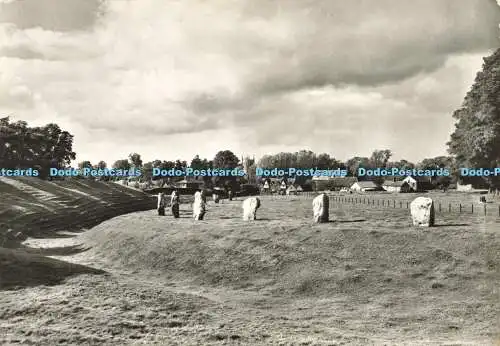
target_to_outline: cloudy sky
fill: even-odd
[[[0,113],[38,125],[55,122],[75,135],[75,149],[79,160],[105,160],[110,163],[133,152],[141,153],[143,160],[180,158],[190,160],[196,153],[211,159],[218,150],[229,149],[240,155],[244,153],[260,156],[267,153],[305,149],[328,153],[340,159],[369,155],[373,149],[392,148],[396,158],[416,160],[445,153],[445,144],[453,128],[452,112],[459,106],[482,64],[482,58],[499,46],[500,9],[494,0],[296,0],[108,0],[0,0]]]

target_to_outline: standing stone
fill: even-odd
[[[212,196],[213,201],[218,204],[219,202],[220,197],[219,196],[218,194],[214,193]]]
[[[179,195],[177,191],[173,191],[171,197],[171,203],[170,201],[172,216],[173,214],[174,218],[179,218],[179,208],[180,200]]]
[[[323,193],[314,198],[312,203],[313,209],[313,219],[315,223],[324,223],[329,222],[329,199],[327,195]]]
[[[194,220],[203,220],[206,210],[206,197],[204,193],[204,191],[197,191],[194,196],[193,211],[193,216]]]
[[[261,205],[260,199],[257,197],[251,197],[244,200],[242,205],[243,211],[243,220],[247,221],[256,220],[256,213],[257,209],[259,209]]]
[[[165,215],[165,209],[166,205],[165,201],[165,197],[163,192],[161,192],[158,194],[157,207],[158,215],[163,216]]]
[[[434,226],[435,218],[435,212],[433,200],[431,198],[423,197],[419,197],[414,200],[410,203],[410,208],[413,224],[414,226],[429,227]]]

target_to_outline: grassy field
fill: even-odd
[[[156,216],[154,210],[133,213],[116,217],[74,237],[27,240],[26,246],[62,249],[89,248],[82,252],[72,251],[55,257],[80,265],[80,271],[103,270],[105,274],[85,274],[70,278],[59,284],[4,290],[0,296],[0,344],[59,344],[119,345],[128,344],[191,345],[243,344],[248,345],[492,345],[499,338],[500,218],[494,214],[443,212],[436,214],[437,228],[421,229],[411,227],[408,209],[374,205],[331,202],[331,223],[312,225],[311,197],[264,197],[256,222],[242,222],[241,199],[216,205],[209,201],[206,221],[192,221],[190,205],[181,205],[181,219]],[[447,204],[454,201],[455,195],[435,195],[435,199]],[[475,203],[477,196],[461,195],[460,201]],[[389,197],[405,200],[417,195],[394,194]],[[386,198],[388,195],[369,195],[374,198]]]

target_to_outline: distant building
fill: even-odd
[[[198,189],[203,188],[204,184],[203,181],[193,180],[187,181],[189,180],[184,179],[176,183],[176,187],[179,188],[189,188]]]
[[[380,191],[381,187],[376,184],[372,181],[358,181],[351,185],[350,189],[354,191],[364,192],[371,191]]]
[[[410,186],[409,186],[408,182],[402,181],[398,181],[386,180],[382,185],[382,187],[385,191],[390,192],[410,192],[411,190]]]
[[[297,193],[297,189],[294,185],[290,185],[286,190],[286,194],[289,195],[296,195]]]
[[[402,181],[405,182],[409,185],[411,191],[423,191],[432,190],[434,187],[432,183],[431,177],[427,177],[415,176],[417,177],[408,176]]]
[[[336,177],[320,176],[316,176],[312,178],[312,184],[315,191],[331,190],[332,191],[339,191],[344,188],[347,189],[351,187],[354,183],[359,180],[355,177]]]

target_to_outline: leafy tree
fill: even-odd
[[[190,167],[195,170],[201,169],[204,169],[203,162],[200,158],[199,155],[197,155],[191,160]]]
[[[153,180],[153,167],[154,169],[153,162],[147,162],[143,164],[142,169],[142,177],[146,180],[144,181],[149,181]],[[162,178],[160,177],[154,177],[155,178]]]
[[[125,170],[129,170],[131,167],[131,163],[126,159],[116,160],[115,162],[112,167],[112,168],[116,169]]]
[[[79,163],[78,166],[79,169],[83,169],[88,168],[92,169],[92,165],[90,161],[83,161]]]
[[[106,162],[101,160],[101,162],[100,160],[96,166],[97,169],[105,170],[103,169],[107,168],[107,166]]]
[[[129,156],[130,164],[131,162],[131,167],[137,168],[141,168],[143,163],[143,162],[140,155],[137,153],[131,153]]]
[[[366,157],[358,157],[356,156],[346,161],[345,165],[349,172],[351,176],[357,176],[358,172],[358,170],[361,166],[363,168],[367,168],[371,167],[370,159]]]
[[[457,120],[454,131],[451,136],[448,146],[449,153],[455,156],[458,165],[462,167],[481,168],[500,167],[500,52],[498,48],[491,56],[484,58],[483,70],[477,73],[474,83],[464,99],[462,106],[453,113],[453,117]],[[483,177],[489,185],[498,189],[500,185],[500,177]]]
[[[391,150],[386,149],[384,150],[375,150],[372,154],[370,158],[370,164],[372,168],[386,168],[390,158],[392,157],[392,153]]]
[[[233,152],[229,150],[224,150],[226,151],[219,151],[215,156],[213,160],[213,164],[214,168],[223,169],[232,169],[238,167],[239,161],[240,161],[238,158]]]
[[[9,117],[0,118],[0,165],[4,167],[21,168],[35,167],[41,171],[40,177],[45,178],[48,174],[48,168],[53,167],[62,168],[76,158],[76,154],[72,151],[73,137],[69,132],[63,130],[56,124],[48,124],[42,127],[29,127],[25,121],[19,121],[11,123]]]

